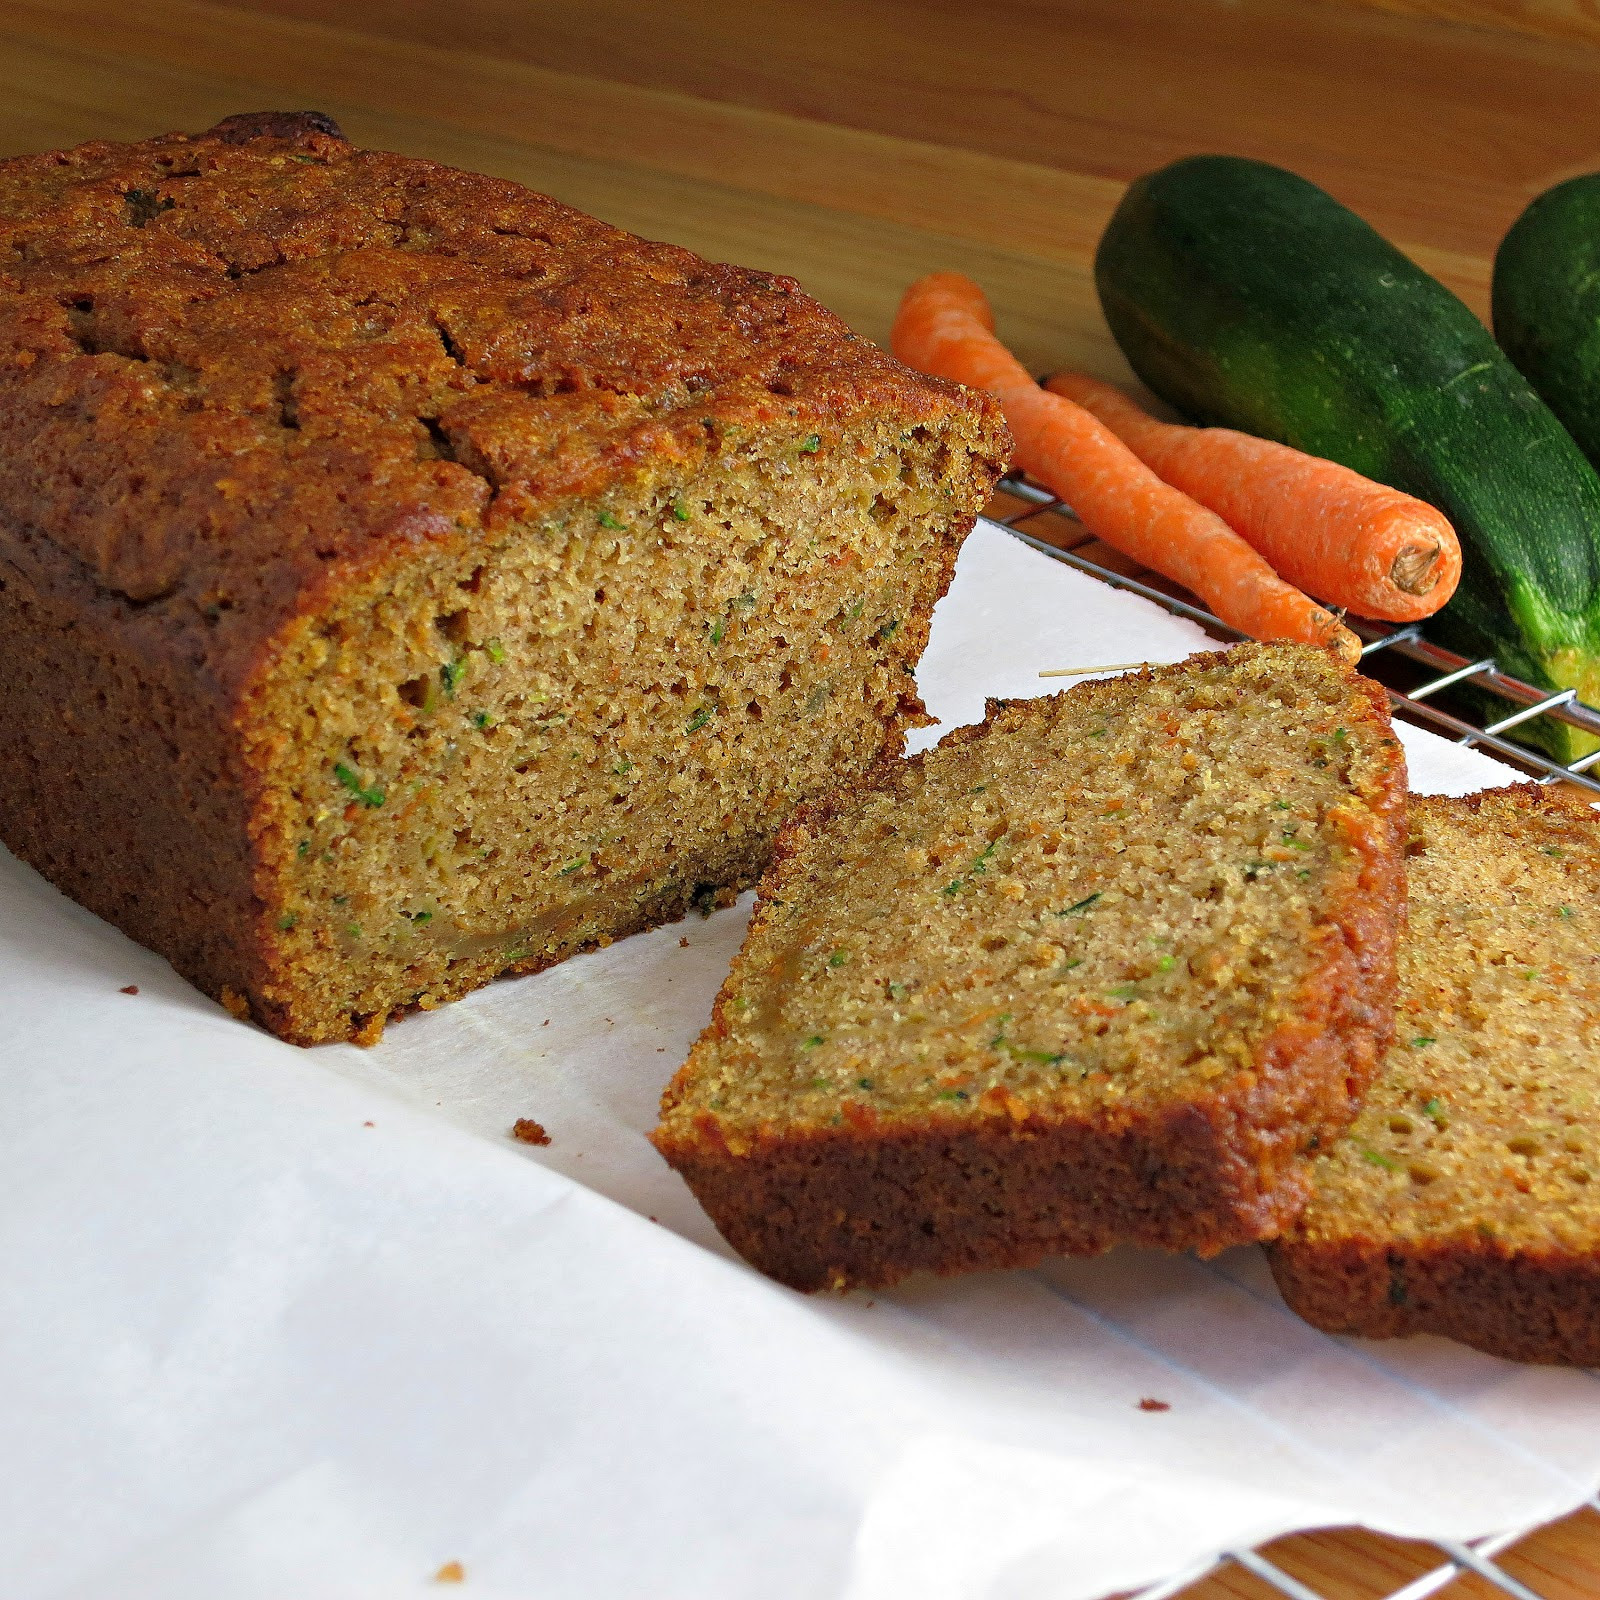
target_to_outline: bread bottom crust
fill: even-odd
[[[1281,1051],[1242,1092],[1168,1110],[1160,1120],[1130,1117],[1119,1127],[1013,1119],[1010,1115],[912,1128],[855,1127],[761,1141],[736,1152],[711,1128],[697,1125],[693,1141],[658,1128],[654,1140],[732,1246],[758,1269],[801,1290],[884,1287],[920,1269],[940,1274],[1033,1265],[1050,1255],[1094,1255],[1121,1243],[1204,1254],[1277,1236],[1299,1213],[1310,1189],[1306,1148],[1343,1130],[1388,1040],[1382,994],[1392,986],[1391,943],[1380,936],[1358,953],[1343,949],[1322,990],[1326,1024],[1298,1051]]]
[[[1200,1118],[1175,1118],[1157,1139],[1141,1129],[1116,1133],[1085,1126],[1015,1127],[1002,1115],[987,1125],[923,1129],[891,1136],[795,1140],[740,1154],[659,1144],[733,1248],[763,1272],[800,1291],[885,1287],[918,1270],[950,1275],[975,1270],[1032,1266],[1051,1255],[1096,1255],[1122,1242],[1212,1253],[1234,1243],[1276,1233],[1304,1203],[1305,1179],[1292,1171],[1276,1189],[1261,1190],[1218,1143],[1215,1129]]]
[[[1488,1241],[1405,1249],[1362,1238],[1320,1242],[1299,1240],[1274,1244],[1268,1252],[1273,1275],[1287,1304],[1301,1317],[1327,1333],[1387,1338],[1429,1333],[1449,1338],[1496,1356],[1525,1363],[1600,1366],[1600,1263],[1589,1257],[1498,1250]]]

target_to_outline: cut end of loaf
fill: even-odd
[[[414,564],[305,629],[256,704],[273,760],[262,817],[273,909],[271,977],[252,998],[267,1021],[300,1042],[343,1037],[400,1009],[431,1008],[507,970],[531,971],[740,890],[760,875],[783,817],[838,776],[860,773],[922,717],[911,674],[960,538],[992,475],[970,418],[931,427],[874,422],[823,435],[774,431],[705,458],[697,471],[652,474],[469,552]]]

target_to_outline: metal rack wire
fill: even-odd
[[[1567,765],[1523,744],[1504,737],[1515,729],[1525,731],[1538,717],[1556,719],[1600,737],[1600,709],[1577,700],[1576,690],[1548,691],[1503,673],[1492,658],[1470,660],[1427,640],[1420,623],[1393,629],[1351,618],[1345,620],[1364,640],[1363,661],[1383,654],[1419,665],[1433,674],[1404,690],[1384,685],[1396,713],[1466,745],[1480,747],[1530,772],[1542,783],[1568,781],[1600,793],[1600,749]],[[1018,511],[992,518],[1020,539],[1049,556],[1118,587],[1140,595],[1226,639],[1245,637],[1201,607],[1029,532],[1020,525],[1038,518],[1068,527],[1079,544],[1091,539],[1064,501],[1018,474],[1011,474],[1000,483],[1000,493],[1022,503]],[[1483,725],[1433,703],[1432,696],[1458,686],[1487,691],[1517,707],[1515,711]]]
[[[1439,1541],[1433,1546],[1445,1557],[1439,1564],[1386,1595],[1380,1600],[1425,1600],[1459,1578],[1472,1573],[1499,1592],[1524,1600],[1549,1600],[1498,1566],[1494,1558],[1538,1530],[1535,1525],[1468,1542]],[[1288,1600],[1326,1600],[1325,1596],[1296,1578],[1255,1550],[1230,1551],[1126,1597],[1126,1600],[1177,1600],[1191,1586],[1235,1566],[1246,1570]],[[1600,1496],[1586,1503],[1589,1509],[1600,1510]]]
[[[1492,659],[1471,661],[1429,641],[1419,624],[1394,629],[1347,619],[1364,641],[1363,660],[1385,653],[1427,669],[1422,681],[1404,690],[1384,685],[1396,713],[1467,745],[1480,747],[1532,773],[1542,783],[1568,781],[1600,793],[1600,750],[1565,766],[1538,751],[1503,737],[1540,717],[1553,717],[1600,736],[1600,709],[1580,702],[1572,689],[1553,694],[1503,673]],[[1203,608],[1092,559],[1081,550],[1052,543],[1021,525],[1038,519],[1068,528],[1073,543],[1084,546],[1092,539],[1064,501],[1017,473],[1001,481],[999,494],[1020,503],[1019,509],[990,517],[1016,537],[1055,560],[1145,598],[1225,639],[1245,637]],[[1381,1600],[1425,1600],[1468,1572],[1515,1600],[1548,1600],[1496,1564],[1495,1558],[1537,1530],[1527,1527],[1468,1542],[1436,1542],[1442,1561]],[[1126,1600],[1173,1600],[1196,1583],[1240,1567],[1288,1600],[1327,1600],[1323,1595],[1254,1549],[1231,1550],[1128,1596]],[[1431,702],[1434,695],[1467,683],[1517,705],[1515,712],[1480,726]],[[1599,1495],[1586,1504],[1600,1512]]]

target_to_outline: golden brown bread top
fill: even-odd
[[[736,447],[741,429],[790,424],[835,449],[854,415],[890,411],[910,427],[979,412],[992,442],[1005,440],[993,406],[966,391],[906,371],[782,277],[708,262],[679,247],[642,240],[513,183],[348,144],[325,116],[265,112],[129,145],[100,142],[0,163],[0,550],[36,584],[118,618],[160,653],[197,662],[216,691],[237,690],[282,622],[428,543],[470,544],[656,466]]]

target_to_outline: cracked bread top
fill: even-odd
[[[99,143],[0,163],[0,547],[31,582],[116,619],[223,697],[243,687],[281,624],[429,544],[468,545],[650,472],[736,447],[741,430],[792,425],[812,449],[848,448],[851,417],[889,413],[911,428],[965,418],[998,454],[1005,434],[991,401],[906,370],[782,277],[708,262],[681,248],[640,239],[513,183],[349,144],[330,120],[310,112],[236,116],[199,135],[171,134],[132,144]]]

